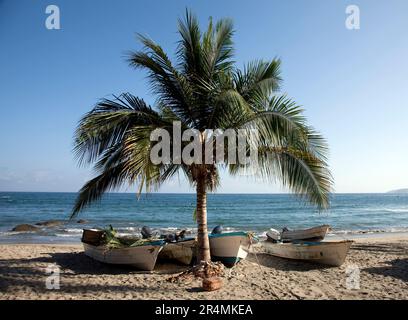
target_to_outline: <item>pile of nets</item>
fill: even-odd
[[[122,248],[139,246],[148,244],[149,243],[157,240],[157,239],[148,238],[150,239],[143,239],[136,237],[119,237],[117,232],[110,224],[109,228],[105,229],[100,244],[105,246],[110,249],[115,249]]]
[[[167,279],[167,281],[174,283],[176,282],[183,281],[189,278],[200,278],[202,279],[216,277],[222,277],[224,274],[224,269],[225,271],[224,265],[220,262],[215,262],[209,261],[211,262],[203,262],[197,265],[186,271],[180,273]]]

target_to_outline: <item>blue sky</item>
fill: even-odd
[[[78,168],[71,153],[73,132],[79,119],[101,98],[127,91],[153,102],[143,73],[130,69],[124,59],[125,51],[141,48],[134,36],[136,32],[146,34],[162,45],[170,54],[174,53],[177,39],[176,22],[187,7],[195,11],[204,27],[211,15],[214,19],[228,17],[233,18],[236,30],[235,41],[237,65],[241,66],[252,59],[281,57],[284,82],[282,90],[304,107],[309,120],[328,140],[330,147],[330,164],[335,180],[335,192],[382,192],[391,189],[408,187],[408,110],[407,106],[408,96],[408,1],[305,0],[301,1],[240,1],[236,0],[210,1],[153,0],[59,1],[0,0],[0,151],[0,191],[77,191],[92,174],[90,169]],[[281,192],[280,186],[263,184],[247,178],[224,178],[219,192]],[[61,30],[49,30],[45,28],[45,7],[50,4],[58,5],[61,13]],[[345,28],[346,8],[350,3],[360,7],[361,30],[349,30]],[[177,179],[162,187],[161,192],[190,192],[183,179]]]

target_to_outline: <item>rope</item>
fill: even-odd
[[[256,252],[253,250],[252,254],[253,253],[255,257],[259,268],[264,275],[271,290],[274,296],[278,298],[279,300],[280,296],[280,295],[276,293],[272,284],[269,279],[267,272],[262,267],[260,263]],[[250,244],[249,248],[252,244],[252,239],[254,238],[252,235],[248,234],[249,242],[250,240]]]

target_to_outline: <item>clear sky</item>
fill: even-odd
[[[91,170],[77,167],[72,155],[72,136],[78,120],[101,98],[128,91],[153,103],[154,99],[149,93],[144,74],[128,67],[123,57],[126,51],[140,48],[134,37],[136,32],[146,34],[162,45],[169,54],[174,54],[177,39],[177,18],[183,16],[186,6],[194,11],[204,27],[210,15],[214,18],[229,17],[234,20],[236,31],[235,39],[237,66],[256,58],[270,59],[276,56],[281,58],[284,82],[282,90],[304,107],[310,123],[327,138],[330,146],[330,165],[334,176],[336,192],[382,192],[408,186],[408,1],[384,0],[371,1],[313,0],[293,1],[203,0],[137,0],[71,1],[51,0],[0,0],[0,191],[77,191],[91,175]],[[261,184],[246,178],[224,178],[220,192],[281,192],[280,186]],[[61,30],[47,30],[45,7],[50,4],[59,5],[61,17]],[[350,3],[360,7],[360,30],[348,30],[345,26],[346,15],[345,10]],[[181,179],[173,181],[162,188],[161,192],[186,192],[191,191]]]

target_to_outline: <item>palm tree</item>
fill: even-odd
[[[111,99],[103,99],[81,119],[75,133],[75,144],[74,151],[80,165],[93,164],[97,175],[81,188],[72,212],[73,217],[92,202],[101,198],[104,192],[117,188],[125,184],[138,184],[138,192],[155,190],[164,182],[180,172],[184,173],[189,183],[196,188],[196,217],[198,228],[199,261],[210,261],[209,241],[207,227],[207,192],[214,191],[219,184],[220,170],[224,170],[233,175],[239,174],[246,166],[229,162],[204,164],[194,163],[189,165],[182,163],[153,164],[150,158],[151,145],[150,133],[157,128],[164,128],[172,135],[173,121],[180,121],[183,129],[191,128],[198,130],[203,136],[206,128],[233,129],[254,128],[258,129],[258,165],[253,175],[267,181],[277,180],[303,198],[323,209],[328,206],[332,180],[327,163],[327,146],[324,139],[307,124],[300,107],[288,97],[277,93],[281,82],[280,71],[280,60],[276,59],[269,61],[257,60],[248,64],[241,70],[237,69],[233,60],[233,25],[231,20],[223,19],[214,24],[211,19],[205,32],[201,32],[196,17],[187,11],[184,19],[178,21],[178,30],[180,37],[176,54],[177,63],[173,64],[162,48],[149,38],[138,35],[143,47],[141,51],[129,53],[128,59],[130,66],[147,71],[150,86],[157,99],[157,104],[153,107],[129,93],[124,93]]]

